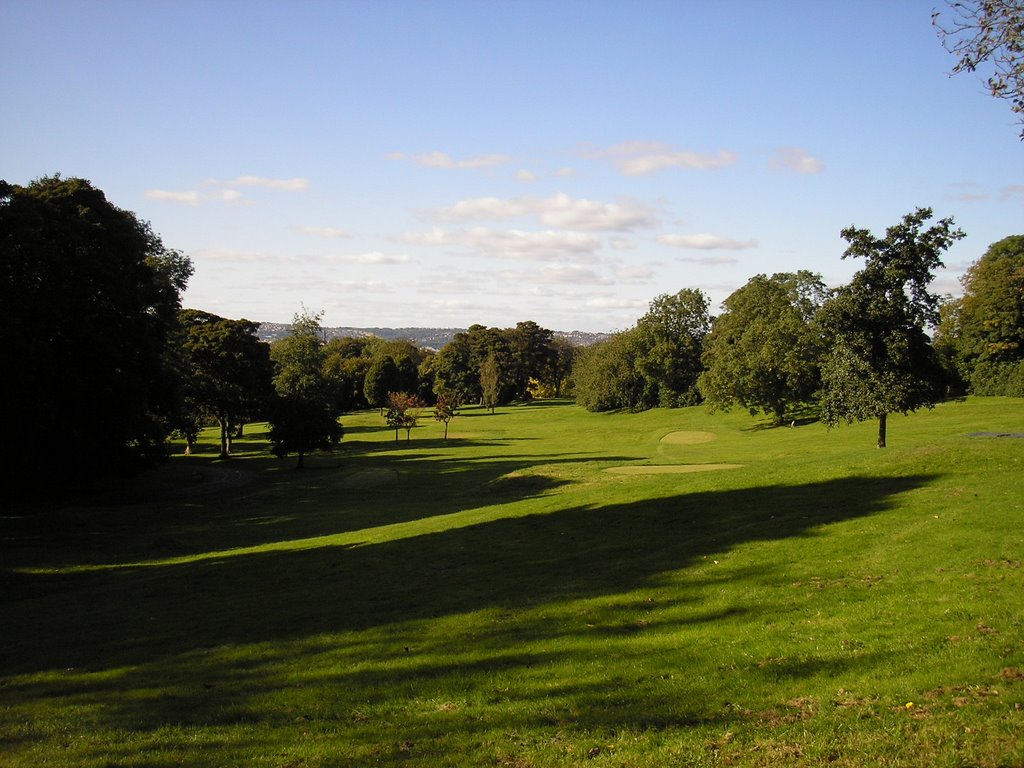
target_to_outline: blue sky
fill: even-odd
[[[841,228],[851,225],[882,231],[920,205],[952,217],[969,235],[950,251],[933,288],[956,294],[963,270],[999,238],[1024,232],[1024,148],[1008,105],[989,96],[978,77],[948,74],[954,62],[930,26],[934,2],[887,0],[880,2],[571,2],[323,2],[0,0],[0,177],[19,184],[54,172],[88,178],[116,204],[148,220],[167,246],[187,252],[196,267],[184,304],[230,317],[287,323],[304,305],[332,326],[510,326],[527,319],[556,330],[612,331],[630,327],[657,295],[698,287],[716,304],[755,274],[806,269],[819,272],[830,286],[845,282],[859,264],[842,260]]]

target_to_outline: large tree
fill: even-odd
[[[887,414],[896,412],[905,413],[935,404],[945,391],[942,365],[925,329],[938,323],[939,298],[929,291],[934,269],[942,266],[941,254],[964,235],[948,217],[923,230],[923,226],[933,217],[931,208],[919,208],[886,231],[885,238],[878,238],[866,229],[848,227],[840,234],[849,244],[842,258],[864,258],[864,267],[854,275],[850,283],[836,290],[823,307],[820,315],[829,350],[822,364],[823,395],[822,418],[829,425],[873,418],[878,420],[878,448],[886,445]]]
[[[303,467],[305,454],[315,450],[330,450],[341,440],[342,430],[330,381],[325,373],[324,334],[320,324],[320,315],[304,311],[294,318],[290,336],[275,343],[271,348],[271,356],[275,364],[274,386],[277,394],[270,412],[272,451],[281,457],[294,452],[298,457],[297,468]]]
[[[186,256],[166,248],[147,223],[109,202],[103,192],[84,179],[51,176],[20,186],[0,181],[0,303],[4,313],[0,341],[12,369],[7,378],[6,434],[2,451],[4,465],[15,475],[47,473],[57,478],[127,467],[162,451],[176,408],[168,341],[192,267]],[[48,470],[58,450],[63,458],[60,470]]]
[[[993,243],[982,257],[969,268],[962,281],[964,292],[961,298],[949,301],[943,307],[936,343],[954,362],[959,372],[977,394],[1018,394],[1017,387],[1007,392],[1005,385],[1012,381],[1024,381],[1024,235],[1014,235]]]
[[[572,373],[572,386],[577,403],[591,411],[605,411],[625,409],[640,410],[650,406],[644,402],[645,380],[637,369],[637,334],[635,328],[615,334],[605,340],[581,349],[576,358]]]
[[[671,407],[693,405],[701,400],[696,384],[702,368],[701,359],[704,341],[710,327],[709,300],[704,293],[696,289],[683,289],[674,294],[663,294],[652,300],[647,313],[639,319],[635,330],[637,347],[636,366],[646,383],[646,389],[643,399],[645,405]]]
[[[937,11],[933,12],[933,23],[946,49],[958,58],[952,73],[983,71],[987,73],[986,83],[992,96],[1008,101],[1013,112],[1019,116],[1019,122],[1024,123],[1024,0],[946,0],[951,19]],[[1024,128],[1019,136],[1024,140]]]
[[[179,314],[181,349],[185,364],[185,389],[188,400],[216,419],[220,427],[220,457],[225,460],[230,454],[232,434],[248,419],[264,410],[273,393],[272,380],[273,373],[269,345],[259,339],[257,333],[260,324],[246,320],[231,320],[198,310],[186,309]]]
[[[714,319],[702,359],[706,370],[700,375],[699,387],[709,409],[727,409],[736,403],[754,414],[759,410],[773,416],[776,424],[782,424],[791,408],[812,398],[820,384],[818,362],[822,349],[814,318],[824,299],[825,288],[819,275],[804,271],[794,273],[778,273],[769,277],[763,274],[755,276],[723,302],[724,311]]]

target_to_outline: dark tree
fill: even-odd
[[[0,182],[0,304],[4,312],[0,340],[8,360],[16,362],[16,375],[7,376],[7,430],[17,438],[5,440],[2,455],[7,470],[16,475],[46,474],[61,478],[127,468],[161,454],[175,417],[177,392],[168,342],[192,266],[186,256],[166,248],[148,224],[109,202],[102,191],[83,179],[52,176],[21,186]],[[48,470],[58,451],[63,457],[59,471]]]
[[[320,323],[320,315],[311,315],[305,311],[294,319],[291,336],[274,344],[270,350],[275,366],[274,384],[277,395],[270,414],[270,437],[273,452],[280,457],[295,452],[298,456],[298,468],[303,467],[305,453],[317,450],[329,450],[339,442],[342,436],[342,428],[338,420],[337,407],[332,397],[331,384],[324,371],[324,336]]]
[[[230,442],[237,429],[248,419],[264,410],[273,393],[272,377],[273,373],[269,345],[259,340],[257,333],[259,324],[246,320],[231,320],[198,310],[186,309],[179,314],[181,349],[185,363],[185,389],[187,401],[216,419],[220,427],[220,457],[225,460],[230,454]]]
[[[919,208],[888,229],[884,238],[877,238],[868,230],[849,227],[840,234],[850,244],[842,257],[864,258],[865,266],[825,303],[820,316],[829,351],[822,364],[823,387],[822,418],[829,425],[873,418],[878,420],[878,447],[885,447],[887,414],[896,412],[907,413],[922,407],[931,407],[945,394],[943,367],[925,329],[938,323],[939,298],[928,291],[934,269],[942,266],[941,254],[964,235],[949,217],[923,231],[924,224],[933,216],[930,208]]]

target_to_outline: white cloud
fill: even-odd
[[[682,262],[710,266],[716,266],[739,263],[737,257],[721,256],[682,257],[679,257],[677,260]]]
[[[628,299],[606,294],[590,297],[585,303],[587,307],[598,309],[618,310],[619,309],[647,309],[648,305],[647,302],[634,299]]]
[[[302,234],[326,238],[338,239],[339,238],[349,238],[353,236],[344,229],[332,227],[308,227],[296,227],[296,231]]]
[[[654,277],[654,272],[651,268],[644,266],[636,265],[634,266],[626,266],[618,268],[614,271],[615,275],[620,281],[632,283],[643,283],[647,282]]]
[[[186,191],[180,192],[155,189],[148,190],[144,193],[147,198],[159,201],[192,206],[197,206],[200,202],[200,196],[198,192],[194,191]]]
[[[386,254],[376,251],[361,254],[333,256],[325,257],[324,261],[343,263],[385,265],[401,265],[411,263],[412,261],[411,257],[406,254]]]
[[[1010,185],[1002,188],[1000,191],[1000,200],[1006,201],[1004,200],[1014,199],[1020,197],[1024,197],[1024,185]]]
[[[436,210],[435,214],[446,220],[506,220],[535,215],[542,225],[556,228],[592,231],[601,230],[626,231],[639,227],[652,227],[658,225],[658,221],[649,207],[639,202],[627,201],[612,203],[573,198],[566,194],[560,193],[547,198],[525,197],[509,198],[485,197],[461,200],[449,207]]]
[[[824,170],[824,163],[811,155],[804,149],[799,147],[781,147],[775,149],[769,161],[770,166],[778,170],[784,170],[802,174],[817,174]]]
[[[666,234],[657,237],[657,241],[665,245],[687,249],[712,250],[738,250],[749,249],[758,247],[758,240],[749,240],[741,241],[710,234],[683,235],[679,234]]]
[[[352,280],[332,281],[330,287],[347,292],[372,293],[392,293],[393,289],[389,285],[382,281],[372,280],[366,281]]]
[[[526,183],[530,183],[536,181],[536,174],[531,171],[527,169],[522,169],[516,172],[516,176],[517,180]]]
[[[461,159],[456,159],[447,153],[439,151],[410,155],[403,152],[390,153],[389,158],[393,160],[410,160],[418,166],[447,169],[476,169],[496,167],[507,164],[512,161],[511,157],[501,154],[484,154]]]
[[[497,230],[478,226],[469,230],[451,231],[435,228],[425,233],[411,233],[404,236],[406,242],[421,245],[444,246],[456,246],[469,249],[483,256],[533,260],[556,260],[571,256],[575,257],[596,252],[600,246],[599,238],[579,232],[551,231]]]
[[[498,275],[504,280],[520,284],[539,284],[543,285],[560,284],[578,285],[587,284],[595,284],[606,285],[612,283],[609,279],[601,276],[595,271],[579,265],[546,265],[533,270],[503,270]]]
[[[734,164],[738,158],[732,151],[722,150],[716,153],[698,153],[687,150],[680,150],[661,142],[637,141],[628,141],[606,149],[586,152],[587,156],[595,158],[610,158],[623,174],[629,176],[648,175],[669,168],[684,168],[702,170],[714,170]]]
[[[259,187],[287,191],[301,191],[307,189],[311,183],[305,178],[279,179],[268,178],[249,175],[244,175],[229,181],[219,182],[214,181],[213,184],[222,184],[227,187]]]
[[[572,177],[577,175],[577,171],[573,168],[569,167],[562,167],[553,172],[553,176],[560,178],[565,178]]]
[[[191,254],[204,261],[230,262],[232,263],[241,262],[245,263],[262,262],[271,262],[282,261],[277,257],[266,253],[256,252],[237,251],[228,249],[202,249]]]

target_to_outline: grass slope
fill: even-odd
[[[890,448],[873,449],[874,425],[769,429],[744,414],[707,415],[701,408],[597,416],[560,401],[487,411],[467,409],[449,427],[426,422],[397,443],[376,412],[349,416],[341,451],[308,459],[308,470],[267,457],[260,425],[251,425],[233,460],[217,462],[211,434],[205,455],[182,457],[132,486],[96,491],[89,505],[0,517],[0,764],[7,766],[600,766],[737,765],[1007,766],[1024,764],[1024,508],[1024,439],[968,436],[1024,432],[1024,400],[973,399],[890,421]]]

